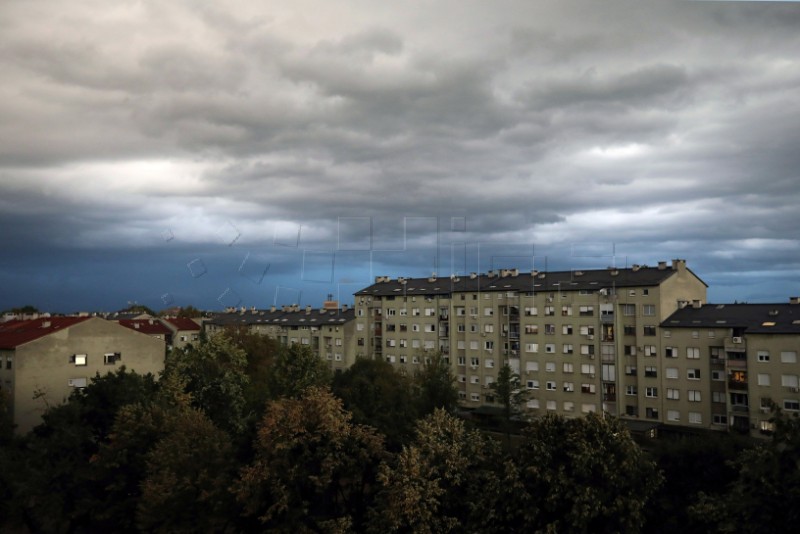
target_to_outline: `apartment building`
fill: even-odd
[[[460,277],[419,279],[378,277],[374,284],[356,293],[356,354],[383,358],[407,373],[413,373],[424,361],[426,351],[441,350],[448,358],[458,382],[459,397],[464,407],[497,406],[491,387],[504,363],[521,375],[522,384],[528,391],[528,407],[533,415],[548,413],[574,415],[602,410],[626,418],[662,421],[663,410],[659,393],[660,344],[659,325],[685,303],[706,301],[707,285],[688,268],[682,259],[651,266],[578,271],[543,272],[508,269]]]
[[[199,323],[192,319],[184,317],[172,317],[168,318],[160,319],[161,324],[168,329],[169,333],[167,340],[169,345],[175,348],[185,348],[187,345],[199,343],[201,328]]]
[[[285,346],[296,344],[309,347],[320,358],[329,362],[332,370],[343,370],[354,363],[357,352],[355,345],[355,311],[345,304],[340,309],[337,302],[328,301],[320,308],[306,307],[302,309],[298,305],[284,306],[280,308],[273,307],[267,310],[247,309],[233,310],[217,315],[204,322],[205,333],[210,337],[230,328],[246,328],[251,332],[272,337]]]
[[[0,387],[9,394],[13,419],[19,433],[25,433],[38,424],[46,407],[62,403],[75,388],[83,388],[98,373],[114,372],[122,365],[133,372],[157,374],[164,369],[165,346],[164,341],[97,317],[52,317],[21,321],[11,321],[0,325]]]
[[[659,371],[661,383],[661,399],[665,425],[691,426],[714,430],[731,430],[758,435],[771,432],[770,414],[772,403],[789,412],[800,411],[800,391],[798,357],[800,350],[800,298],[792,298],[787,304],[723,304],[689,305],[677,311],[661,324],[661,335],[664,353]]]

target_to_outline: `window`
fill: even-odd
[[[626,395],[629,396],[633,396],[637,395],[638,391],[636,385],[627,385],[626,388]]]
[[[434,324],[426,324],[425,327],[425,332],[435,332],[436,330],[436,325]]]
[[[385,311],[387,312],[386,315],[389,316],[394,316],[396,315],[396,311],[394,308],[390,308]]]
[[[546,344],[545,347],[545,352],[548,353],[555,353],[555,344]]]
[[[545,306],[545,311],[544,315],[547,316],[553,316],[555,312],[555,307],[553,306]]]
[[[489,333],[493,333],[494,331],[494,325],[490,324],[485,324],[484,327],[484,332]]]
[[[663,330],[663,337],[666,338],[671,338],[671,331],[669,330]]]
[[[633,325],[623,325],[623,333],[624,335],[635,336],[636,334],[636,327]]]
[[[563,306],[562,307],[562,316],[571,316],[572,314],[572,307],[569,305],[565,305]]]
[[[474,323],[471,323],[470,326],[470,332],[473,333],[477,333],[478,331],[478,324]]]
[[[636,376],[637,374],[637,367],[634,365],[627,365],[625,368],[625,374],[628,376]]]
[[[689,423],[692,424],[702,424],[702,414],[699,412],[689,412],[688,417]]]
[[[716,425],[727,425],[727,416],[725,415],[717,414],[713,414],[712,417],[712,423]]]
[[[697,390],[689,390],[688,393],[688,398],[689,402],[701,402],[701,391]]]
[[[485,342],[485,350],[490,351],[492,351],[494,347],[494,341],[488,340],[486,341]]]
[[[701,373],[700,369],[688,369],[687,372],[687,378],[691,380],[699,380],[701,377]]]
[[[524,346],[526,346],[526,352],[529,353],[538,353],[538,344],[536,343],[528,343]]]
[[[584,383],[581,386],[581,392],[583,393],[587,393],[594,394],[596,390],[596,384]]]
[[[479,376],[472,375],[471,377],[470,375],[470,383],[473,384],[479,384],[480,380]]]
[[[645,396],[649,398],[657,398],[658,396],[658,388],[656,387],[646,387],[645,390]]]
[[[679,421],[680,417],[680,412],[677,410],[667,410],[667,420],[670,421]]]
[[[757,376],[757,384],[760,386],[770,386],[770,374],[760,373]]]
[[[593,345],[582,345],[581,344],[580,349],[582,355],[594,355],[595,353],[595,346]]]
[[[623,304],[622,307],[622,311],[624,316],[635,316],[635,304]]]
[[[645,370],[644,375],[645,377],[656,378],[657,376],[657,367],[655,366],[645,366]]]
[[[699,338],[699,331],[695,331],[697,330],[693,331],[692,332],[692,338],[697,339]]]
[[[571,344],[564,344],[563,347],[563,353],[566,354],[573,354],[573,345]]]
[[[485,361],[485,367],[488,368],[494,368],[494,360],[489,358],[488,357]]]
[[[678,356],[678,351],[676,347],[665,347],[665,357],[670,358],[677,358]]]
[[[573,329],[572,325],[567,324],[569,325],[563,325],[562,328],[562,334],[565,335],[572,335],[573,333]]]
[[[469,364],[473,367],[478,367],[480,363],[480,359],[477,357],[472,357],[470,360],[471,363]]]
[[[538,334],[538,325],[526,325],[525,328],[525,333],[528,334]]]
[[[768,351],[758,351],[757,354],[757,361],[760,362],[769,362],[770,360],[770,355]]]
[[[396,357],[393,355],[387,355],[386,357],[386,361],[390,363],[395,363],[396,361]]]
[[[363,331],[364,329],[364,324],[362,323],[358,323],[356,326],[357,331]]]
[[[589,336],[594,335],[594,328],[593,326],[583,325],[584,326],[580,326],[580,334],[583,335]]]
[[[555,363],[553,362],[546,362],[545,368],[546,372],[555,372]]]
[[[457,357],[457,365],[461,366],[465,366],[466,364],[466,359],[464,356],[461,356]]]
[[[13,365],[13,356],[9,354],[6,358],[6,369],[8,370],[12,369]]]
[[[562,368],[563,373],[573,373],[573,364],[568,362],[564,362],[566,363],[563,363],[563,370]]]
[[[75,354],[70,357],[70,363],[74,363],[77,366],[86,366],[87,364],[87,355],[85,354]]]
[[[582,316],[593,316],[594,314],[594,307],[592,306],[588,306],[584,305],[579,307],[579,315]]]
[[[557,389],[556,382],[554,381],[547,381],[546,384],[546,389],[549,391],[554,391]]]
[[[563,385],[563,391],[568,392],[574,392],[574,383],[572,382],[564,382]]]
[[[651,304],[644,304],[642,307],[642,312],[643,316],[655,316],[655,305]]]
[[[403,364],[407,363],[407,357],[405,355],[401,355],[399,358],[400,363],[404,363]]]
[[[419,339],[412,339],[412,348],[420,348],[421,344]]]
[[[720,391],[714,391],[716,392],[712,392],[712,402],[725,404],[726,400],[725,393]]]
[[[539,370],[539,362],[532,361],[534,362],[526,362],[526,372],[538,372]]]
[[[526,307],[525,310],[525,315],[528,316],[537,316],[538,314],[538,309],[535,307]]]
[[[794,388],[798,388],[798,375],[781,375],[781,385],[784,387]]]
[[[581,373],[585,375],[589,375],[593,376],[595,372],[595,368],[594,364],[581,364]]]
[[[548,400],[547,402],[546,400],[546,409],[551,411],[555,411],[557,409],[557,405],[556,401],[552,400]]]
[[[87,379],[85,378],[74,378],[68,380],[68,386],[76,388],[85,388],[87,385]]]
[[[645,410],[646,417],[650,419],[658,419],[659,415],[658,413],[658,409],[656,408],[647,407]]]
[[[800,401],[794,399],[783,400],[783,406],[785,410],[797,411],[800,410]]]
[[[646,336],[655,336],[656,334],[656,326],[649,325],[645,325],[643,328],[643,335]]]
[[[470,341],[470,349],[473,350],[478,350],[478,341],[472,340],[474,341]]]
[[[107,353],[105,354],[104,355],[104,365],[114,365],[117,361],[121,360],[121,353]]]
[[[493,316],[493,308],[489,307],[485,307],[484,310],[484,315],[487,316]]]
[[[473,402],[479,402],[480,400],[480,394],[476,393],[471,393],[470,396],[470,400]]]
[[[574,402],[569,401],[565,401],[563,404],[563,410],[566,412],[573,412],[574,410]]]
[[[678,377],[678,369],[676,368],[666,368],[665,371],[665,375],[667,379],[677,379]]]
[[[667,399],[672,400],[679,400],[680,396],[680,390],[673,388],[667,388],[666,391],[666,395]]]
[[[695,347],[688,347],[686,350],[688,359],[699,359],[700,357],[700,349]]]
[[[720,370],[712,370],[711,373],[711,379],[714,381],[724,381],[725,377],[724,376],[724,372]]]
[[[553,324],[545,324],[545,334],[550,335],[554,335],[555,333],[555,325]]]
[[[797,355],[796,351],[781,351],[781,363],[797,363]]]
[[[581,412],[585,414],[592,413],[596,412],[596,405],[592,403],[585,403],[581,405]]]
[[[652,345],[645,345],[643,348],[645,357],[655,357],[657,354],[657,350],[656,346]]]
[[[623,353],[627,356],[635,356],[636,354],[636,347],[632,345],[624,345]]]

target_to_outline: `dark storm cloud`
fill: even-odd
[[[9,1],[0,8],[0,63],[6,83],[0,89],[0,211],[4,246],[16,266],[37,262],[63,247],[101,254],[110,265],[129,250],[159,266],[163,247],[186,253],[160,272],[176,294],[196,295],[215,306],[226,281],[237,291],[268,299],[280,284],[248,289],[237,270],[249,251],[289,286],[302,284],[303,250],[336,252],[342,242],[391,250],[373,258],[359,250],[339,257],[329,287],[316,281],[316,291],[334,291],[340,280],[364,280],[375,267],[413,270],[417,263],[433,265],[430,244],[438,242],[444,259],[453,243],[533,243],[569,267],[571,243],[616,243],[621,254],[640,264],[678,255],[735,288],[733,273],[774,272],[777,281],[796,271],[800,109],[796,96],[800,83],[800,6],[791,4],[723,2],[504,2],[500,5],[442,1],[400,7],[354,1],[332,6],[310,0],[261,6],[243,3],[222,9],[215,3],[102,2],[89,0],[72,3]],[[185,264],[205,251],[222,276],[192,279]],[[118,263],[123,271],[148,265],[127,259]],[[64,264],[80,270],[79,253]],[[13,287],[25,287],[23,275],[15,274]],[[10,259],[0,263],[9,277]]]

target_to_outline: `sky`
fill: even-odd
[[[621,267],[680,258],[709,285],[709,302],[783,302],[800,293],[800,4],[787,2],[525,1],[211,1],[3,0],[0,9],[0,310],[30,304],[54,312],[117,310],[135,302],[158,310],[176,304],[219,310],[228,306],[317,305],[330,294],[344,304],[377,276],[439,276],[509,267],[557,270]]]

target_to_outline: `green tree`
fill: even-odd
[[[631,438],[625,426],[617,420],[592,413],[585,417],[569,419],[551,415],[531,421],[517,457],[518,475],[517,487],[513,497],[517,517],[513,520],[523,531],[572,532],[638,532],[643,525],[645,504],[662,481],[654,463],[647,458]]]
[[[370,425],[386,436],[388,448],[398,449],[411,435],[416,418],[410,381],[385,360],[378,360],[359,358],[350,368],[334,376],[332,388],[335,395],[343,400],[345,408],[351,412],[355,423]]]
[[[491,384],[491,388],[496,398],[495,400],[501,404],[503,408],[503,427],[506,435],[507,447],[511,448],[511,432],[513,424],[513,420],[521,417],[522,413],[522,409],[527,399],[527,391],[521,387],[519,374],[516,373],[505,363],[498,372],[497,380]]]
[[[269,399],[269,377],[278,354],[282,350],[278,341],[269,336],[256,333],[245,327],[230,327],[225,330],[225,334],[229,337],[235,346],[245,352],[247,359],[246,373],[250,379],[244,393],[251,411],[255,413],[263,413],[266,403]]]
[[[282,398],[269,403],[259,428],[255,446],[256,456],[252,463],[242,469],[240,478],[233,488],[247,515],[256,519],[264,529],[277,532],[363,531],[365,513],[378,465],[385,455],[382,438],[369,427],[353,424],[350,415],[342,406],[342,402],[325,389],[310,386],[297,398]]]
[[[455,378],[448,360],[444,356],[440,350],[436,352],[425,352],[420,356],[424,363],[420,371],[415,374],[414,378],[415,394],[418,416],[423,417],[438,409],[442,409],[449,413],[455,413],[458,403],[458,393],[455,383]]]
[[[332,375],[327,364],[312,352],[310,347],[294,344],[289,347],[281,347],[273,364],[268,379],[269,390],[272,398],[286,397],[291,398],[299,398],[309,387],[325,387],[331,385]]]
[[[187,318],[192,319],[204,316],[203,315],[203,312],[191,305],[187,305],[189,306],[181,307],[179,313],[178,311],[177,317],[182,318]]]
[[[166,432],[146,454],[146,475],[140,484],[141,496],[138,502],[136,515],[138,529],[149,532],[219,532],[225,530],[238,515],[233,496],[228,490],[235,473],[235,465],[230,437],[223,431],[217,428],[203,412],[193,408],[186,407],[175,412],[166,422]]]
[[[236,436],[246,429],[248,421],[246,391],[249,381],[247,370],[248,362],[245,352],[234,345],[226,335],[220,334],[196,347],[191,346],[173,351],[166,360],[165,375],[177,375],[186,385],[186,391],[191,394],[193,406],[203,410],[217,426]]]
[[[696,520],[709,523],[709,528],[721,532],[766,533],[795,531],[800,520],[800,417],[796,414],[788,415],[776,408],[771,419],[774,426],[774,432],[770,441],[742,451],[732,464],[737,473],[735,480],[719,495],[701,493],[699,503],[691,508],[691,513]]]
[[[487,531],[493,523],[502,532],[496,516],[501,474],[506,464],[496,444],[476,430],[468,431],[463,421],[439,409],[418,422],[414,441],[401,451],[394,462],[382,464],[378,475],[379,491],[370,526],[372,532],[401,532],[434,533]]]

